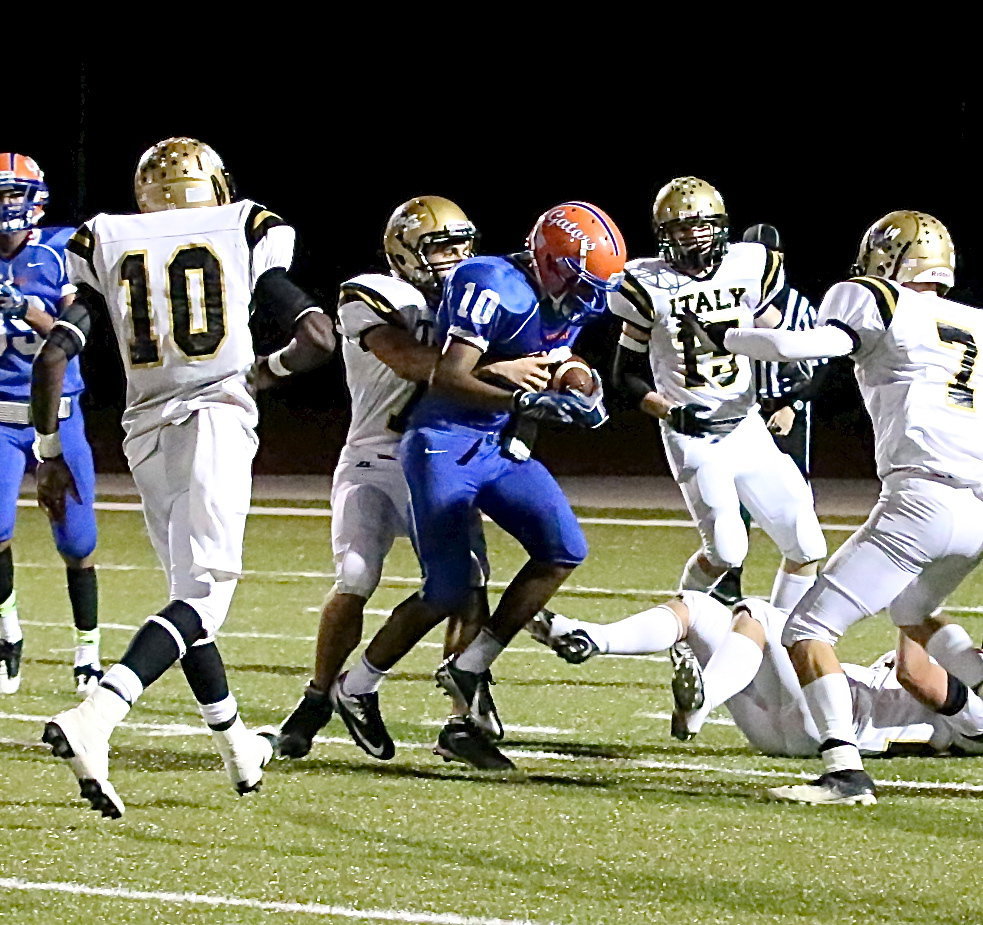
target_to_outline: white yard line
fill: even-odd
[[[517,747],[503,748],[503,753],[514,759],[538,760],[558,762],[608,765],[614,769],[706,772],[739,777],[813,779],[817,773],[730,767],[712,764],[625,758],[610,758],[523,748],[517,743]],[[955,792],[983,793],[983,784],[893,779],[875,779],[875,785],[886,788],[919,789]],[[203,727],[180,724],[130,723],[124,722],[121,727],[152,736],[184,735],[203,736],[207,731]],[[344,736],[314,736],[315,744],[334,746],[353,746],[352,740]],[[50,717],[0,712],[0,719],[40,724]],[[396,749],[432,751],[432,743],[395,741]],[[10,738],[0,738],[0,743],[47,750],[39,741],[27,741]]]
[[[682,527],[696,529],[695,522],[684,519],[627,518],[597,517],[586,516],[577,518],[580,523],[590,525],[641,527],[645,528],[658,527]],[[257,505],[249,507],[249,515],[313,518],[330,518],[332,514],[331,510],[326,508],[312,508]],[[95,510],[125,512],[142,512],[142,505],[137,502],[120,502],[98,501],[94,505]],[[822,529],[833,532],[853,532],[861,525],[835,524],[822,523]],[[37,508],[37,502],[29,498],[22,498],[17,501],[18,507]],[[488,517],[483,516],[483,521],[490,522]],[[760,529],[756,523],[755,528]]]
[[[269,901],[207,894],[138,890],[121,887],[97,887],[68,882],[26,880],[18,878],[0,878],[0,889],[44,893],[56,893],[183,905],[248,908],[281,913],[297,913],[323,917],[368,921],[419,923],[423,925],[537,925],[527,920],[464,916],[448,913],[419,913],[396,909],[366,910],[345,906],[298,902]]]

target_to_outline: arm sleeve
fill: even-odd
[[[779,362],[848,355],[854,351],[856,346],[854,338],[840,326],[831,324],[821,326],[809,331],[794,331],[754,328],[733,328],[727,331],[724,340],[724,348],[731,353],[742,354],[756,360]]]
[[[62,350],[69,359],[80,353],[86,344],[91,328],[91,318],[89,304],[91,289],[83,284],[79,289],[76,299],[62,311],[45,341]]]
[[[300,317],[310,311],[322,311],[316,300],[290,280],[285,269],[281,267],[272,267],[258,278],[254,291],[254,300],[259,310],[275,318],[285,331],[292,331],[294,325]]]
[[[616,349],[611,378],[614,389],[630,400],[629,403],[634,409],[649,392],[656,391],[653,381],[646,348],[643,353],[638,351],[637,342],[623,334]]]

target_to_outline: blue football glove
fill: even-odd
[[[608,414],[603,402],[603,384],[596,370],[593,370],[594,388],[590,396],[585,395],[577,390],[570,390],[568,394],[576,396],[581,404],[580,410],[575,414],[573,423],[577,426],[592,429],[599,427],[608,420]]]
[[[17,319],[23,319],[29,305],[28,298],[13,284],[7,281],[0,283],[0,313],[4,318]]]
[[[519,414],[534,421],[549,421],[566,424],[574,424],[575,416],[582,414],[583,398],[579,393],[549,390],[538,392],[529,392],[518,390],[514,395],[514,407]]]

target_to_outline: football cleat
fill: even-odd
[[[767,791],[769,798],[775,801],[816,805],[873,805],[877,803],[874,782],[863,770],[842,770],[824,774],[810,783],[771,788]]]
[[[705,698],[701,667],[691,647],[681,639],[668,650],[673,668],[671,686],[674,702],[670,730],[672,737],[684,742],[697,734],[689,729],[687,723],[687,714],[699,709],[703,706]]]
[[[267,734],[248,730],[238,717],[229,730],[210,730],[212,736],[233,786],[238,794],[242,796],[259,790],[263,779],[263,770],[273,756],[272,737]]]
[[[379,709],[379,698],[377,692],[358,695],[349,695],[343,692],[343,683],[347,675],[347,671],[338,677],[332,685],[329,693],[334,710],[343,721],[356,744],[371,756],[380,760],[390,760],[395,755],[395,746],[387,730]]]
[[[581,664],[601,651],[584,629],[576,629],[564,634],[552,635],[553,620],[558,614],[544,607],[526,624],[526,628],[537,641],[549,647],[561,658],[571,664]]]
[[[309,684],[306,688],[302,697],[292,712],[282,723],[276,738],[276,753],[281,757],[298,759],[306,756],[311,750],[314,737],[331,719],[333,708],[329,693],[319,691]]]
[[[457,708],[487,737],[497,741],[504,737],[504,730],[495,705],[490,693],[491,675],[490,670],[480,673],[470,672],[455,667],[456,655],[442,661],[435,674],[436,685],[443,689],[456,703]]]
[[[67,761],[79,784],[81,796],[88,801],[92,809],[109,818],[120,818],[126,809],[108,778],[108,764],[109,742],[104,729],[95,716],[91,699],[76,707],[56,715],[45,726],[41,741],[50,746],[54,756]]]
[[[92,664],[76,665],[73,670],[73,678],[75,685],[77,695],[83,699],[85,699],[99,683],[103,677],[104,673],[98,665]]]
[[[470,718],[453,717],[442,727],[432,753],[441,756],[445,762],[459,761],[479,770],[492,771],[508,771],[516,769],[514,763],[506,756],[478,729],[474,726]]]
[[[728,569],[708,591],[710,597],[731,608],[744,598],[742,591],[742,567]]]
[[[20,670],[23,645],[23,639],[13,643],[3,640],[0,643],[0,694],[15,694],[19,688],[21,680]]]

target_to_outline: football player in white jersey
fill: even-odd
[[[790,615],[764,601],[748,598],[729,608],[703,592],[685,591],[662,604],[621,621],[605,624],[575,620],[545,611],[535,617],[529,627],[534,637],[571,664],[579,664],[596,655],[640,655],[669,650],[674,661],[672,735],[684,741],[697,735],[711,710],[724,704],[753,748],[770,755],[796,757],[817,756],[821,742],[781,637]],[[852,719],[859,749],[865,755],[931,754],[952,751],[961,754],[983,754],[983,700],[933,661],[921,646],[899,633],[899,649],[880,658],[872,666],[844,665],[853,703]]]
[[[778,547],[784,558],[773,585],[771,601],[788,611],[814,580],[818,560],[827,554],[808,485],[789,457],[778,450],[758,413],[751,365],[746,358],[700,342],[682,321],[689,316],[727,327],[775,326],[781,322],[781,312],[769,303],[785,286],[781,254],[756,243],[728,243],[728,220],[720,194],[708,183],[692,176],[672,180],[658,192],[652,209],[658,256],[629,261],[624,286],[611,298],[612,311],[624,320],[614,366],[614,381],[642,411],[659,420],[667,460],[702,537],[702,547],[687,562],[680,581],[681,589],[708,590],[727,570],[741,565],[748,552],[748,538],[739,511],[742,503]]]
[[[853,279],[832,286],[819,308],[818,326],[813,331],[724,331],[691,325],[694,335],[757,359],[778,361],[852,355],[860,391],[873,424],[877,471],[882,483],[881,497],[865,523],[831,558],[815,583],[795,608],[783,636],[821,739],[825,772],[812,784],[776,788],[769,793],[776,799],[807,803],[870,804],[876,802],[873,782],[864,771],[851,722],[849,688],[833,646],[854,622],[887,607],[894,622],[963,684],[978,690],[983,680],[983,658],[959,624],[942,623],[933,616],[944,600],[983,558],[983,429],[980,424],[978,344],[983,343],[983,311],[943,298],[954,282],[955,254],[948,231],[936,218],[921,212],[896,211],[875,222],[863,237]]]
[[[458,205],[439,196],[419,196],[397,206],[387,223],[382,242],[391,274],[365,273],[341,283],[338,312],[347,383],[352,399],[351,424],[332,482],[332,537],[336,582],[322,610],[316,647],[314,675],[297,706],[280,727],[276,750],[284,757],[299,758],[309,754],[314,735],[331,719],[333,708],[329,691],[345,662],[361,640],[364,607],[380,581],[384,560],[397,536],[408,536],[409,492],[399,459],[399,444],[409,415],[426,389],[439,352],[431,337],[435,309],[442,294],[443,280],[460,261],[473,255],[478,231]],[[445,658],[467,646],[489,614],[483,586],[488,573],[480,521],[475,522],[474,541],[476,590],[469,611],[450,620],[445,645]],[[519,387],[539,390],[548,383],[548,359],[531,357],[487,366],[484,374],[503,376]],[[374,691],[360,696],[378,698]]]
[[[333,323],[288,277],[295,234],[277,215],[248,200],[235,201],[230,179],[215,151],[193,138],[170,138],[150,148],[140,159],[134,180],[139,215],[98,215],[79,228],[68,246],[69,278],[78,288],[77,300],[60,316],[33,365],[32,407],[37,436],[39,502],[54,521],[63,518],[66,495],[77,494],[73,477],[61,454],[57,409],[66,363],[84,347],[95,292],[105,300],[127,376],[127,406],[123,416],[125,453],[143,502],[148,530],[169,581],[169,603],[143,623],[121,659],[83,703],[46,723],[43,738],[56,756],[67,760],[93,810],[118,818],[125,808],[108,778],[109,737],[147,687],[178,659],[235,788],[241,794],[257,789],[272,751],[271,742],[244,727],[214,638],[226,617],[242,566],[242,540],[250,498],[257,407],[247,377],[256,365],[249,328],[250,302],[275,315],[293,335],[290,344],[258,363],[253,376],[259,387],[326,361],[334,348]]]

